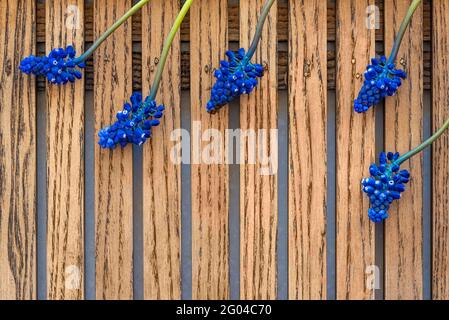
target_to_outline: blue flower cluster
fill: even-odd
[[[123,110],[116,113],[117,121],[113,124],[100,130],[98,134],[99,138],[98,144],[103,148],[114,149],[119,143],[121,147],[125,147],[129,142],[137,145],[142,145],[147,139],[151,137],[151,133],[152,127],[160,125],[159,119],[163,116],[164,107],[163,105],[157,106],[156,101],[152,100],[148,96],[144,101],[142,98],[142,93],[136,92],[130,97],[131,103],[125,103]]]
[[[207,110],[209,113],[213,113],[236,98],[243,94],[250,94],[258,84],[257,78],[261,78],[263,76],[264,70],[263,66],[259,64],[252,64],[249,60],[245,53],[245,49],[241,48],[237,52],[227,51],[226,54],[228,61],[224,60],[220,63],[220,67],[214,74],[216,81],[211,91],[211,98],[207,104]]]
[[[73,46],[68,46],[66,49],[60,48],[53,49],[48,56],[38,57],[32,55],[23,59],[21,62],[19,67],[21,71],[27,74],[33,74],[37,76],[45,76],[51,84],[65,84],[69,82],[74,82],[78,79],[82,79],[82,72],[76,68],[84,69],[86,65],[84,61],[77,61],[75,58],[76,52]]]
[[[358,113],[364,113],[372,106],[374,106],[387,96],[393,96],[401,85],[401,79],[405,79],[407,75],[405,71],[397,69],[394,63],[388,63],[386,57],[382,56],[380,59],[372,58],[372,64],[368,66],[364,75],[365,79],[364,84],[357,98],[354,102],[354,110]]]
[[[398,153],[394,154],[390,152],[389,154],[382,153],[380,154],[379,165],[373,164],[370,167],[370,173],[371,177],[362,180],[363,192],[367,194],[370,199],[371,208],[368,211],[369,218],[374,222],[381,222],[389,217],[388,210],[393,201],[401,198],[401,193],[405,191],[405,184],[409,182],[410,174],[407,170],[400,171],[400,167],[396,162],[400,156]]]

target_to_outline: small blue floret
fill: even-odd
[[[108,127],[102,128],[98,134],[99,138],[98,144],[103,148],[113,149],[118,145],[124,147],[129,143],[137,145],[142,145],[147,139],[151,137],[152,127],[158,126],[160,123],[159,119],[163,116],[164,107],[163,105],[157,106],[156,101],[152,100],[148,97],[143,101],[141,92],[136,92],[130,97],[131,103],[125,103],[123,110],[118,112],[116,116],[117,120],[115,123]]]
[[[68,46],[66,49],[60,48],[53,49],[48,56],[40,57],[34,56],[32,55],[23,59],[21,62],[19,67],[21,71],[27,74],[32,74],[38,76],[45,76],[50,83],[55,84],[65,84],[69,82],[74,82],[78,79],[82,79],[82,72],[79,70],[86,67],[85,62],[75,60],[76,52],[73,46]]]
[[[388,211],[393,201],[401,198],[401,194],[406,190],[405,185],[409,182],[410,176],[409,172],[405,170],[400,171],[400,167],[396,162],[399,158],[399,154],[387,153],[389,154],[380,153],[379,165],[373,164],[370,167],[370,177],[362,180],[363,192],[367,194],[370,200],[371,207],[368,211],[369,218],[376,223],[383,221],[389,217]]]
[[[380,59],[372,58],[372,64],[368,66],[364,75],[365,79],[364,84],[357,98],[354,102],[354,110],[358,113],[364,113],[371,107],[377,105],[381,100],[387,96],[393,96],[398,90],[402,83],[401,80],[407,77],[405,71],[397,69],[394,63],[388,63],[387,58],[383,55]]]
[[[211,92],[211,98],[207,104],[207,110],[209,113],[213,113],[236,98],[243,94],[250,94],[258,84],[257,78],[261,78],[263,76],[264,70],[263,66],[259,64],[252,64],[245,54],[245,49],[241,48],[237,52],[229,51],[225,52],[228,60],[221,61],[219,69],[215,71],[214,75],[216,80]]]

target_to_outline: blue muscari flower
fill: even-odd
[[[207,110],[209,113],[213,113],[236,98],[243,94],[250,94],[258,84],[257,78],[262,78],[264,70],[263,65],[251,63],[245,54],[245,49],[241,48],[237,52],[229,51],[225,52],[228,60],[222,60],[220,63],[220,67],[214,74],[216,81],[211,91],[211,98],[207,104]]]
[[[68,46],[66,49],[60,48],[53,49],[48,56],[41,57],[32,55],[23,59],[19,65],[20,70],[26,74],[33,74],[37,76],[45,76],[51,84],[65,84],[69,82],[74,82],[78,79],[82,79],[82,74],[80,70],[86,67],[85,62],[75,60],[76,52],[73,46]]]
[[[357,98],[354,102],[354,110],[358,113],[364,113],[372,106],[378,104],[381,100],[387,96],[393,96],[401,85],[401,79],[405,79],[407,75],[405,71],[397,69],[394,63],[388,63],[387,58],[383,55],[380,59],[372,58],[372,65],[368,65],[367,69],[364,75],[365,79],[364,84]]]
[[[370,167],[370,177],[362,180],[363,192],[367,194],[370,200],[371,207],[368,211],[369,218],[374,222],[381,222],[389,217],[388,212],[389,208],[393,201],[401,198],[401,193],[405,191],[405,184],[409,182],[410,174],[407,170],[400,171],[400,165],[396,164],[399,157],[399,153],[394,154],[390,152],[389,154],[382,153],[380,154],[379,165],[373,164]]]
[[[163,116],[164,107],[163,105],[157,106],[156,101],[152,100],[148,96],[144,101],[140,92],[132,93],[131,99],[131,103],[125,103],[123,110],[116,113],[117,121],[113,124],[100,130],[98,134],[99,138],[98,144],[103,148],[114,149],[118,144],[122,147],[125,147],[128,143],[132,143],[136,145],[142,145],[147,139],[151,137],[152,127],[158,126],[160,123],[159,119]]]

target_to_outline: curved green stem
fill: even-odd
[[[140,9],[151,0],[141,0],[136,4],[118,20],[99,38],[95,42],[89,49],[80,56],[73,60],[77,63],[87,60],[102,43],[117,29],[130,17],[140,10]]]
[[[443,126],[429,138],[419,146],[400,157],[397,161],[396,159],[396,164],[400,165],[409,159],[422,151],[433,144],[449,127],[449,119],[447,119]]]
[[[410,6],[406,15],[401,25],[398,33],[396,37],[392,51],[388,60],[388,63],[394,63],[396,60],[400,46],[404,36],[406,30],[412,19],[413,15],[420,4],[421,4],[422,0],[414,0]]]
[[[256,27],[256,31],[251,44],[246,55],[247,60],[248,59],[250,61],[256,50],[262,34],[263,26],[270,10],[275,0],[267,0],[263,8]]]
[[[158,65],[156,73],[150,93],[150,99],[153,100],[155,99],[160,82],[161,78],[170,48],[178,30],[179,30],[180,26],[186,15],[189,10],[193,0],[186,0],[178,15],[170,32],[165,42]]]

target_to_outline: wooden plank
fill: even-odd
[[[389,211],[390,217],[385,224],[385,298],[392,300],[415,300],[423,298],[423,262],[422,258],[423,242],[422,223],[423,204],[422,153],[403,164],[403,168],[410,171],[413,178],[407,186],[408,191],[404,193],[400,202],[396,202]],[[403,40],[398,56],[398,67],[404,68],[408,75],[397,95],[392,98],[386,99],[385,114],[386,127],[388,128],[385,133],[385,145],[386,151],[405,153],[419,145],[422,141],[423,105],[423,45],[422,6],[416,12]],[[408,0],[387,0],[385,4],[385,33],[386,52],[391,52],[394,42],[395,34],[399,31],[400,25],[412,1]]]
[[[120,148],[113,150],[102,150],[96,145],[95,150],[95,201],[96,233],[96,299],[133,299],[133,237],[132,200],[133,192],[132,169],[132,147]],[[132,91],[131,24],[128,20],[108,38],[96,52],[94,56],[95,70],[94,104],[95,110],[95,129],[96,133],[103,127],[113,123],[117,112],[123,109],[123,102],[128,101]],[[94,0],[94,35],[98,37],[130,8],[132,4],[130,0]]]
[[[175,143],[170,138],[172,131],[180,127],[180,39],[178,34],[173,43],[167,62],[157,97],[158,102],[166,106],[161,126],[155,129],[152,137],[144,147],[143,160],[144,173],[143,178],[143,187],[144,251],[144,293],[146,299],[181,299],[181,293],[180,229],[181,205],[180,166],[172,160],[171,153]],[[180,7],[178,0],[154,0],[147,6],[143,8],[142,33],[146,35],[142,40],[143,82],[143,91],[145,96],[149,92],[165,39],[169,33]]]
[[[369,61],[375,54],[375,30],[366,28],[366,8],[374,4],[374,0],[339,0],[337,6],[338,22],[337,31],[337,72],[336,76],[337,86],[336,124],[337,136],[337,160],[336,221],[336,283],[337,299],[345,300],[350,299],[374,299],[374,290],[366,286],[366,269],[375,264],[374,235],[374,224],[370,221],[367,213],[370,203],[361,190],[361,178],[369,174],[368,169],[371,163],[375,161],[375,118],[373,109],[362,115],[356,114],[353,109],[353,103],[363,83],[363,74]]]
[[[79,80],[74,84],[68,84],[64,86],[47,85],[47,202],[48,206],[47,229],[47,299],[83,299],[84,295],[84,170],[84,80]],[[84,44],[83,35],[83,0],[70,0],[56,1],[47,1],[47,28],[48,40],[46,44],[46,51],[50,52],[53,48],[64,47],[72,44],[78,52],[82,52]],[[78,11],[77,15],[78,21],[66,21],[67,17],[66,13],[69,6]]]
[[[36,118],[35,79],[20,72],[18,66],[23,58],[35,53],[35,2],[31,0],[8,0],[0,2],[0,137],[0,285],[0,299],[36,299],[36,226],[35,222],[36,214]]]
[[[265,24],[260,44],[252,60],[258,63],[266,63],[268,68],[255,91],[250,95],[242,96],[240,102],[240,125],[242,132],[254,132],[260,141],[250,141],[249,137],[245,142],[241,141],[243,163],[240,167],[240,268],[240,299],[276,299],[277,286],[276,275],[276,249],[278,208],[277,203],[277,134],[271,131],[277,129],[277,116],[278,112],[277,101],[277,37],[276,33],[277,17],[276,3],[272,8]],[[240,2],[240,32],[241,46],[248,49],[254,36],[257,21],[265,0],[245,0]],[[275,163],[265,163],[269,156],[272,161],[274,156]],[[249,163],[249,159],[254,158],[257,163]],[[259,152],[263,152],[265,159],[261,158]],[[264,132],[263,137],[258,134]]]
[[[191,108],[192,130],[191,141],[192,147],[191,158],[192,164],[191,168],[192,230],[192,298],[197,299],[229,299],[229,246],[228,223],[229,193],[229,173],[228,167],[224,162],[224,152],[215,151],[214,155],[218,158],[216,163],[207,164],[207,159],[202,159],[202,148],[214,145],[213,138],[202,141],[202,135],[207,129],[219,130],[210,133],[220,133],[223,138],[225,130],[228,126],[228,110],[224,108],[214,115],[207,114],[205,106],[210,96],[210,90],[214,82],[213,73],[213,68],[219,66],[219,61],[223,59],[227,45],[227,0],[209,0],[207,6],[199,1],[192,4],[190,15],[191,19]]]
[[[433,230],[432,281],[432,293],[433,299],[444,300],[449,299],[449,250],[449,194],[448,190],[449,168],[449,136],[447,132],[435,142],[433,146],[433,160],[432,164],[433,174]],[[449,62],[447,58],[447,54],[449,38],[449,3],[444,0],[434,0],[433,5],[433,123],[433,127],[434,131],[441,127],[449,116],[448,106],[449,86],[449,80],[447,76],[447,70],[449,70]]]
[[[290,299],[326,299],[326,201],[327,179],[327,97],[326,76],[327,62],[326,49],[327,45],[326,32],[326,2],[318,0],[289,0],[290,25],[289,96],[289,295]]]

